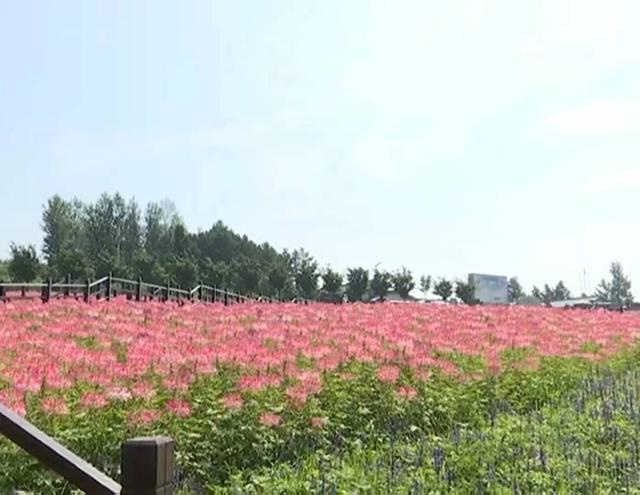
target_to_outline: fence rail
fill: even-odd
[[[83,283],[73,283],[68,275],[64,281],[55,283],[50,279],[45,282],[35,283],[4,282],[0,279],[0,301],[6,302],[15,299],[29,299],[40,298],[44,303],[56,298],[73,297],[77,299],[81,298],[88,303],[94,300],[104,299],[109,300],[120,295],[124,295],[129,299],[139,301],[159,300],[164,301],[174,301],[180,304],[187,302],[220,303],[225,305],[255,302],[266,303],[276,303],[289,302],[303,304],[308,304],[310,300],[297,297],[290,301],[261,295],[256,296],[240,294],[236,292],[207,285],[203,281],[195,287],[188,289],[173,286],[168,282],[162,285],[145,282],[140,278],[136,280],[132,280],[115,277],[109,275],[94,281],[87,280]]]
[[[157,494],[172,495],[174,486],[174,441],[168,437],[146,437],[127,440],[121,444],[121,485],[72,452],[29,422],[0,403],[0,434],[6,437],[75,487],[90,495],[130,495]]]

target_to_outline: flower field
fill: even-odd
[[[0,305],[0,401],[23,415],[101,469],[117,477],[119,444],[123,439],[142,434],[165,433],[177,440],[181,493],[526,493],[530,492],[581,493],[640,493],[640,386],[636,364],[640,314],[597,311],[569,311],[540,308],[394,304],[372,305],[184,305],[117,301],[88,304],[59,300],[46,304],[22,302]],[[17,487],[41,493],[69,493],[65,485],[4,440],[0,438],[0,492]]]

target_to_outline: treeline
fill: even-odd
[[[193,287],[201,281],[207,284],[245,294],[259,294],[286,299],[297,297],[335,301],[346,298],[351,301],[367,300],[375,296],[382,298],[393,288],[406,299],[415,286],[411,272],[404,268],[395,273],[376,271],[370,281],[368,269],[357,267],[349,269],[345,276],[329,268],[321,269],[318,262],[304,249],[278,251],[267,243],[257,244],[244,235],[239,235],[219,221],[206,231],[190,232],[171,201],[151,202],[143,211],[134,199],[126,200],[119,194],[105,194],[93,203],[64,199],[58,195],[51,197],[43,207],[42,222],[43,240],[41,257],[34,245],[11,245],[11,255],[9,261],[0,264],[0,279],[27,282],[46,279],[61,280],[68,276],[77,282],[110,274],[118,277],[134,279],[142,277],[144,281],[160,284],[168,282],[179,287]]]
[[[41,256],[34,245],[11,245],[11,259],[0,263],[0,279],[21,282],[50,279],[60,281],[69,275],[75,281],[94,279],[110,273],[117,277],[135,279],[139,277],[148,282],[188,288],[196,286],[199,282],[240,293],[290,299],[297,297],[327,301],[384,301],[391,293],[404,300],[411,300],[416,281],[411,271],[403,267],[395,272],[359,267],[349,268],[344,275],[327,267],[321,269],[319,263],[304,249],[278,251],[268,243],[257,244],[245,235],[241,236],[219,221],[206,231],[189,232],[173,203],[167,200],[149,203],[143,211],[134,198],[127,200],[120,195],[104,193],[97,201],[90,203],[53,196],[44,204],[42,218],[43,241]],[[431,291],[443,301],[476,302],[473,286],[467,281],[423,276],[418,279],[418,287],[427,299]],[[561,280],[554,286],[545,285],[542,290],[534,286],[531,295],[526,294],[516,276],[508,282],[508,298],[510,302],[524,304],[548,304],[553,301],[569,299],[572,295]],[[610,281],[601,281],[595,293],[599,299],[627,305],[632,301],[631,284],[625,276],[619,263],[612,263]]]
[[[612,305],[629,307],[633,301],[633,295],[631,291],[631,281],[625,274],[620,262],[612,262],[610,268],[610,280],[602,279],[596,288],[594,294],[589,295],[582,293],[580,298],[594,298],[599,301],[614,304]],[[530,295],[526,294],[516,277],[508,280],[508,297],[510,302],[525,304],[540,303],[548,305],[554,302],[567,300],[572,298],[572,294],[561,280],[554,286],[546,285],[541,289],[534,285]]]

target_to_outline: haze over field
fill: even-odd
[[[471,271],[518,275],[526,288],[562,279],[575,295],[588,288],[580,277],[586,267],[591,290],[606,273],[612,260],[620,260],[633,281],[640,284],[640,262],[635,255],[640,238],[635,199],[640,188],[637,141],[640,134],[640,34],[636,28],[640,4],[630,1],[559,1],[523,2],[463,0],[444,2],[405,1],[401,2],[328,0],[324,2],[182,2],[179,9],[166,2],[6,2],[0,9],[0,190],[4,214],[0,223],[0,258],[8,257],[10,241],[41,244],[40,206],[54,193],[93,202],[103,190],[119,191],[144,203],[166,197],[173,199],[190,229],[208,228],[217,218],[257,241],[268,241],[278,248],[305,246],[321,263],[340,269],[355,265],[393,269],[404,264],[416,274],[462,276]]]

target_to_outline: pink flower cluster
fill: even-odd
[[[164,409],[180,417],[192,413],[184,393],[199,376],[215,374],[221,366],[237,367],[242,372],[235,391],[219,400],[230,410],[242,408],[247,395],[272,387],[281,387],[294,405],[301,406],[323,388],[323,374],[338,371],[346,380],[353,377],[338,368],[352,360],[377,365],[379,380],[399,387],[398,395],[410,401],[415,395],[413,388],[402,388],[402,369],[412,369],[414,377],[426,380],[437,369],[451,375],[460,375],[459,367],[447,357],[454,353],[481,356],[491,372],[501,372],[503,351],[519,347],[532,349],[522,366],[535,366],[539,355],[574,356],[603,359],[636,342],[640,334],[640,313],[619,313],[600,311],[572,311],[534,307],[509,307],[425,305],[340,305],[310,304],[238,305],[232,306],[192,304],[181,307],[154,302],[141,304],[119,299],[109,302],[95,302],[89,305],[74,301],[0,303],[0,401],[24,415],[26,395],[44,392],[47,397],[59,397],[80,383],[91,386],[80,402],[84,408],[94,408],[133,400],[152,401],[161,387],[175,396]],[[49,398],[42,407],[55,414],[64,414],[69,408],[62,399]],[[131,421],[148,424],[155,415],[142,413]],[[264,416],[263,423],[276,424],[274,417]]]

